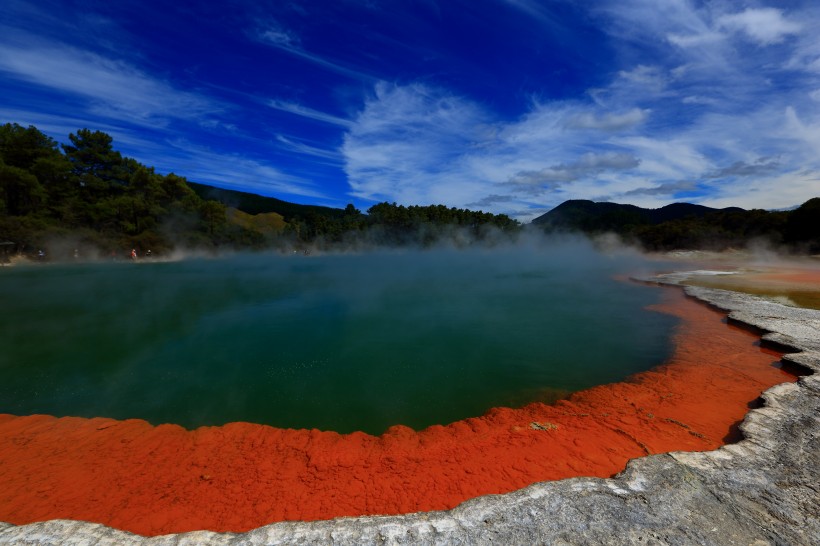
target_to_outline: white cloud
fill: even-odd
[[[282,27],[277,23],[268,23],[261,26],[251,33],[252,39],[272,46],[323,68],[351,78],[371,83],[376,81],[373,76],[362,71],[346,66],[341,63],[311,52],[304,47],[299,37],[291,31]]]
[[[685,97],[680,101],[684,104],[714,105],[716,105],[718,101],[715,98],[694,95]]]
[[[676,70],[674,76],[663,76],[663,69],[640,66],[616,75],[610,87],[599,90],[605,99],[592,103],[581,101],[534,102],[518,119],[500,120],[479,104],[441,89],[418,84],[402,86],[381,83],[358,116],[354,116],[342,150],[351,191],[357,198],[415,203],[441,203],[451,206],[480,206],[485,210],[510,214],[525,220],[569,198],[604,199],[655,207],[684,199],[714,206],[727,206],[735,195],[737,206],[765,206],[765,192],[777,192],[776,207],[798,204],[817,193],[816,176],[795,173],[820,171],[820,119],[800,118],[791,103],[814,104],[807,91],[762,96],[748,81],[734,86],[730,93],[712,91],[724,83],[721,79],[703,84],[691,70]],[[638,82],[653,82],[664,81],[662,94],[655,85],[642,94]],[[676,117],[681,104],[696,104],[683,119]],[[624,92],[625,81],[636,85],[632,94]],[[783,193],[776,184],[794,184]],[[754,189],[754,197],[744,196],[745,188]]]
[[[622,114],[610,113],[599,115],[593,113],[587,112],[580,114],[569,120],[567,127],[581,129],[596,129],[606,131],[620,131],[642,123],[646,120],[650,112],[646,109],[634,108]]]
[[[545,194],[545,189],[564,191],[569,184],[573,191],[599,196],[608,187],[623,187],[619,174],[639,166],[640,160],[611,141],[618,133],[614,130],[628,128],[645,118],[646,112],[639,109],[608,113],[593,105],[578,103],[534,103],[529,111],[518,119],[505,122],[495,119],[480,105],[442,90],[419,84],[400,86],[382,83],[357,117],[344,142],[345,167],[353,195],[362,199],[397,201],[403,203],[438,203],[461,207],[477,203],[487,210],[514,214],[522,209],[552,207],[564,199],[557,193]],[[590,133],[600,136],[590,144]]]
[[[804,150],[811,154],[820,155],[820,122],[809,119],[802,119],[798,114],[796,109],[792,106],[788,106],[785,111],[786,125],[789,137]]]
[[[672,33],[667,36],[668,41],[677,46],[683,48],[687,48],[699,46],[709,45],[724,39],[724,36],[720,33],[712,31],[707,31],[700,34],[692,34],[686,35]]]
[[[562,22],[542,3],[537,0],[505,0],[507,4],[525,13],[530,17],[538,21],[548,29],[554,30],[562,26]]]
[[[715,188],[715,193],[702,200],[703,205],[721,208],[722,207],[737,206],[748,209],[756,208],[770,210],[786,208],[801,204],[810,198],[820,195],[820,170],[812,170],[798,169],[780,173],[774,176],[749,179],[719,186]]]
[[[645,135],[630,137],[620,140],[619,143],[641,159],[641,174],[645,177],[656,180],[675,180],[696,176],[708,169],[712,168],[712,164],[706,156],[698,150],[698,144],[682,131],[678,136],[664,135],[661,139],[655,136]]]
[[[617,87],[623,86],[630,90],[638,90],[642,95],[649,92],[660,93],[666,88],[669,79],[662,68],[655,66],[650,66],[641,64],[629,70],[622,70],[618,72],[618,79],[614,84]]]
[[[103,123],[98,120],[91,121],[87,118],[74,115],[64,115],[51,112],[35,111],[28,109],[0,106],[0,119],[10,123],[17,123],[23,126],[33,125],[39,130],[50,136],[59,142],[66,142],[68,135],[82,128],[91,128],[105,132],[113,136],[116,141],[120,141],[122,133],[121,128],[109,123]]]
[[[126,120],[139,124],[154,125],[170,118],[198,120],[222,110],[222,106],[207,98],[197,94],[177,89],[170,83],[154,77],[123,61],[108,58],[61,44],[43,42],[29,38],[25,44],[0,43],[0,70],[8,77],[36,84],[48,88],[71,94],[86,100],[89,112],[115,119]]]
[[[354,196],[374,200],[390,199],[408,203],[434,203],[455,204],[457,199],[475,200],[469,182],[459,170],[460,157],[470,149],[485,122],[485,115],[480,108],[466,100],[420,84],[405,87],[380,83],[346,135],[342,149],[345,159],[345,169]]]
[[[609,153],[588,153],[583,155],[578,159],[570,163],[564,163],[552,166],[536,171],[525,171],[515,174],[510,180],[511,184],[535,187],[539,189],[553,189],[584,178],[597,175],[610,170],[616,171],[632,169],[638,166],[641,162],[635,156],[625,153],[607,152]]]
[[[311,145],[293,138],[289,138],[281,134],[276,136],[277,141],[281,144],[281,147],[290,152],[305,155],[324,160],[326,164],[339,165],[343,160],[342,155],[336,150],[331,150]]]
[[[752,162],[748,162],[740,160],[736,161],[730,165],[702,175],[707,179],[715,179],[731,177],[753,177],[765,175],[778,170],[779,166],[779,162],[775,159],[769,158],[759,158]]]
[[[787,20],[781,10],[772,8],[753,9],[749,8],[742,12],[734,14],[724,15],[718,18],[717,22],[720,27],[732,31],[744,33],[750,38],[762,45],[769,45],[781,42],[788,36],[799,33],[802,28],[800,24]]]
[[[259,31],[259,38],[263,41],[267,42],[277,47],[288,48],[295,48],[299,46],[299,40],[296,35],[274,23],[267,27]]]
[[[603,16],[602,27],[610,34],[626,42],[638,42],[655,46],[659,46],[659,38],[670,35],[693,36],[707,34],[710,30],[702,15],[692,3],[686,0],[605,0],[590,7],[592,12]]]
[[[625,122],[633,121],[637,124],[645,122],[652,110],[637,105],[664,98],[670,95],[669,86],[674,83],[676,76],[664,67],[655,65],[639,64],[628,69],[619,70],[609,84],[605,87],[590,90],[589,94],[596,103],[605,111],[607,116],[626,116],[620,121]]]
[[[641,187],[627,191],[623,193],[624,197],[656,196],[667,197],[671,195],[673,196],[679,192],[690,192],[697,189],[697,183],[690,180],[677,181],[664,183],[655,186],[645,187]]]
[[[185,176],[192,181],[267,195],[291,195],[318,198],[327,198],[325,194],[310,181],[284,172],[271,164],[237,154],[226,154],[183,140],[177,140],[164,143],[163,149],[155,159],[164,171],[172,171]]]
[[[267,103],[273,109],[287,112],[298,116],[344,127],[351,127],[351,121],[337,116],[306,107],[297,103],[277,100],[272,100]]]
[[[285,100],[269,100],[266,107],[328,125],[316,134],[335,129],[344,135],[339,151],[310,139],[277,134],[273,146],[327,165],[343,165],[352,195],[363,199],[465,206],[475,203],[492,211],[517,214],[522,218],[571,198],[603,198],[659,207],[681,196],[703,204],[779,207],[797,204],[817,193],[820,168],[820,116],[815,114],[820,96],[820,42],[809,30],[818,26],[820,12],[803,2],[793,9],[752,8],[741,11],[730,2],[698,2],[687,0],[600,0],[591,9],[591,18],[611,39],[610,79],[576,100],[533,100],[515,116],[501,117],[486,104],[430,84],[376,82],[372,76],[333,58],[334,51],[312,51],[308,39],[273,21],[257,27],[249,37],[272,48],[267,53],[294,56],[321,75],[325,69],[373,86],[359,113],[346,117]],[[138,142],[134,132],[122,129],[132,123],[155,128],[180,119],[204,126],[225,125],[218,113],[227,106],[195,92],[181,90],[170,78],[152,75],[135,63],[19,34],[0,43],[0,69],[2,77],[68,93],[71,101],[82,106],[66,116],[34,115],[5,97],[0,109],[6,118],[57,132],[59,139],[85,125],[104,130],[133,149],[151,150],[147,162],[198,181],[265,192],[323,198],[321,189],[276,167],[260,153],[253,157],[219,153],[175,139],[166,132],[156,143]],[[536,0],[508,0],[509,5],[548,26],[556,22]]]

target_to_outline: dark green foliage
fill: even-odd
[[[46,197],[46,193],[36,176],[24,169],[5,164],[0,159],[0,197],[3,201],[4,206],[0,210],[12,216],[22,216],[36,211]]]
[[[18,250],[33,252],[38,248],[61,247],[55,241],[68,241],[75,248],[119,256],[134,247],[143,252],[149,249],[156,255],[180,243],[211,248],[234,241],[253,242],[256,235],[245,233],[243,229],[227,225],[224,204],[201,200],[182,177],[171,174],[163,176],[114,150],[112,138],[105,133],[83,129],[69,136],[70,144],[58,147],[57,143],[33,127],[23,128],[15,123],[0,126],[0,238],[14,241]],[[73,254],[73,248],[61,252]]]
[[[800,246],[804,246],[810,252],[820,252],[820,198],[813,198],[803,204],[798,208],[790,213],[785,223],[784,238],[789,243]]]
[[[520,224],[507,216],[455,208],[448,208],[443,205],[417,206],[405,206],[384,202],[373,206],[368,211],[367,226],[378,234],[378,242],[385,244],[417,244],[428,245],[458,236],[467,236],[469,241],[480,241],[488,238],[494,231],[512,235],[520,229]]]
[[[351,204],[344,209],[289,203],[278,199],[196,184],[174,174],[162,175],[113,149],[112,136],[84,128],[68,136],[70,143],[61,146],[35,128],[8,124],[0,126],[0,240],[15,241],[17,249],[32,252],[47,247],[50,256],[69,258],[78,247],[104,255],[125,256],[135,247],[140,255],[150,249],[154,256],[178,246],[213,249],[226,246],[245,248],[314,246],[326,246],[363,241],[376,244],[430,244],[462,233],[479,240],[488,237],[492,230],[509,233],[517,231],[519,224],[508,217],[441,206],[407,207],[384,203],[375,206],[365,215]],[[251,215],[277,213],[278,227],[254,227],[254,223],[232,220],[237,214],[228,214],[229,206]]]
[[[754,241],[762,241],[772,244],[788,243],[793,250],[800,251],[802,246],[808,249],[816,248],[820,239],[818,224],[820,199],[812,199],[793,212],[754,210],[746,210],[735,207],[716,209],[694,204],[676,203],[657,209],[645,209],[630,205],[584,201],[567,201],[532,222],[548,231],[580,231],[587,234],[616,233],[628,240],[637,242],[649,250],[696,249],[720,250],[732,247],[743,247]]]
[[[55,141],[32,126],[25,128],[17,124],[8,124],[0,126],[0,157],[6,165],[28,170],[40,159],[53,158],[60,155]]]

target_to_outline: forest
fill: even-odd
[[[430,245],[445,239],[481,240],[498,233],[515,233],[521,226],[507,216],[446,207],[441,205],[407,207],[393,203],[377,203],[364,214],[351,204],[343,209],[295,204],[271,198],[196,184],[173,173],[163,175],[114,149],[111,135],[83,128],[68,136],[69,143],[61,144],[32,126],[7,123],[0,127],[0,252],[6,257],[11,253],[58,260],[76,257],[128,257],[133,249],[139,255],[157,256],[177,248],[209,250],[277,248],[283,250],[333,247],[344,244],[403,245]]]
[[[720,209],[678,202],[658,209],[643,209],[632,205],[578,200],[567,201],[525,226],[508,216],[439,205],[407,206],[384,202],[373,205],[364,213],[349,203],[344,209],[292,203],[278,199],[195,183],[173,173],[161,174],[114,149],[112,137],[104,132],[81,129],[69,135],[67,144],[60,144],[34,127],[8,123],[0,126],[0,257],[6,262],[10,255],[22,255],[37,259],[124,258],[134,254],[158,256],[179,249],[208,251],[277,249],[283,251],[301,251],[411,245],[425,247],[444,242],[460,246],[508,240],[525,229],[546,233],[579,232],[592,236],[613,232],[629,243],[651,250],[741,248],[757,241],[796,253],[820,253],[820,198],[814,198],[789,211],[746,210],[735,207]]]
[[[820,254],[820,198],[814,197],[792,210],[770,211],[759,209],[746,210],[736,207],[717,209],[689,203],[675,203],[656,209],[645,209],[632,205],[582,200],[569,200],[534,220],[532,224],[549,233],[564,232],[580,232],[592,236],[614,232],[624,241],[650,251],[661,251],[689,249],[722,251],[731,248],[745,248],[751,244],[762,245],[797,254]]]

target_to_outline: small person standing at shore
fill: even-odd
[[[131,252],[130,256],[132,260],[136,260],[137,258],[137,254],[136,249],[132,249]]]

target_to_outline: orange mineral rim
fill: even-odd
[[[797,378],[780,364],[781,353],[760,346],[756,334],[726,323],[723,314],[686,297],[680,289],[665,288],[662,302],[652,309],[682,318],[674,333],[674,354],[666,363],[621,382],[588,389],[553,404],[533,403],[519,409],[493,408],[483,416],[417,431],[397,425],[380,436],[311,430],[290,430],[243,422],[188,431],[177,425],[153,426],[142,420],[0,415],[0,520],[17,525],[58,518],[90,521],[147,536],[198,530],[242,532],[275,522],[448,509],[479,495],[510,492],[536,482],[581,476],[608,477],[620,472],[631,458],[672,451],[707,451],[740,438],[736,427],[766,388]]]

